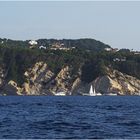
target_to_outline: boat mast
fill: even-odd
[[[96,95],[95,86],[94,88],[93,95]]]

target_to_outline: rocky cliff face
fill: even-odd
[[[23,85],[23,89],[22,93],[29,95],[49,95],[47,94],[54,95],[58,92],[62,92],[66,94],[68,96],[73,89],[75,85],[76,87],[76,81],[78,77],[78,74],[74,77],[71,72],[72,72],[72,68],[71,68],[68,66],[66,66],[60,70],[57,74],[55,74],[51,71],[48,69],[47,64],[42,62],[39,62],[35,64],[34,67],[27,70],[24,75],[26,76],[27,82],[26,81]]]
[[[112,69],[106,68],[106,75],[97,78],[93,81],[90,83],[84,83],[81,79],[81,72],[79,67],[79,71],[78,71],[73,74],[73,70],[72,66],[66,66],[61,69],[58,73],[54,73],[50,70],[49,69],[46,63],[42,62],[37,62],[34,66],[28,69],[23,73],[25,77],[25,81],[22,86],[19,86],[15,81],[11,80],[6,83],[6,79],[4,79],[4,75],[5,73],[3,68],[1,66],[0,71],[0,80],[1,94],[4,95],[54,95],[59,92],[62,92],[66,94],[64,95],[76,95],[80,94],[81,95],[84,93],[88,93],[89,91],[90,85],[92,84],[96,91],[97,92],[99,92],[103,94],[116,93],[119,95],[139,95],[140,91],[140,80],[136,78],[131,76]]]
[[[24,83],[22,89],[23,87],[23,94],[32,95],[43,95],[48,94],[48,89],[46,89],[44,90],[46,84],[54,77],[54,73],[49,70],[46,63],[40,62],[36,63],[33,67],[34,68],[29,68],[24,74],[26,78],[26,81],[28,81]]]
[[[107,69],[107,75],[97,78],[94,82],[96,86],[96,89],[99,91],[103,93],[118,93],[120,95],[138,95],[140,92],[140,80],[136,78],[126,74],[120,72],[116,70],[112,70],[108,68]]]
[[[68,66],[66,66],[60,70],[57,74],[55,74],[50,70],[48,68],[47,64],[43,62],[38,62],[31,68],[27,69],[24,74],[26,80],[25,81],[22,86],[18,86],[18,85],[15,81],[11,80],[4,86],[3,93],[7,95],[11,94],[12,95],[54,95],[58,92],[62,92],[66,94],[64,95],[68,95],[72,93],[70,92],[77,86],[79,78],[79,73],[76,74],[78,75],[73,75],[72,72],[72,68],[71,68]]]
[[[63,92],[67,95],[71,94],[71,93],[76,86],[77,86],[78,82],[78,80],[80,76],[78,73],[75,75],[72,74],[72,67],[67,66],[63,68],[50,83],[48,89],[49,87],[49,91],[53,93],[59,92]]]
[[[126,74],[122,73],[117,70],[113,70],[113,69],[106,68],[106,75],[96,78],[95,80],[88,84],[89,83],[83,83],[82,81],[76,92],[80,93],[80,94],[84,93],[88,93],[90,88],[90,85],[93,85],[94,88],[97,93],[99,92],[103,94],[103,95],[107,95],[111,93],[112,94],[125,95],[140,95],[140,80],[136,78]]]

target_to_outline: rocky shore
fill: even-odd
[[[7,81],[4,77],[5,77],[6,70],[2,67],[0,69],[0,83],[1,95],[54,95],[59,92],[63,92],[66,95],[82,95],[82,93],[88,93],[91,85],[95,88],[96,92],[100,92],[103,95],[107,95],[110,93],[116,93],[119,95],[140,95],[140,80],[134,77],[113,69],[106,67],[106,74],[98,77],[91,82],[89,83],[83,82],[81,78],[81,71],[80,66],[78,71],[73,76],[72,72],[73,68],[72,66],[66,66],[64,67],[56,74],[49,69],[46,63],[40,61],[34,64],[33,67],[29,68],[23,73],[25,77],[26,81],[20,87],[18,83],[17,83],[11,79],[11,80]]]

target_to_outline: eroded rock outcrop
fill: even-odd
[[[19,87],[15,81],[11,80],[4,86],[3,93],[3,94],[8,95],[22,95],[22,88]]]
[[[26,78],[27,83],[26,81],[23,85],[23,91],[21,91],[25,94],[30,95],[43,95],[48,94],[47,90],[48,89],[44,90],[46,84],[53,78],[54,74],[54,73],[49,70],[46,63],[41,62],[37,62],[33,67],[28,69],[24,74]]]
[[[140,93],[140,89],[139,84],[140,86],[140,80],[136,78],[120,72],[117,70],[115,70],[107,68],[107,74],[105,76],[99,77],[94,81],[97,90],[103,93],[118,93],[120,95],[136,95]]]
[[[74,95],[77,94],[89,93],[90,86],[93,85],[94,88],[97,93],[99,92],[103,94],[103,95],[110,94],[127,95],[140,95],[140,80],[132,76],[122,73],[117,70],[113,70],[113,69],[106,68],[106,74],[103,76],[98,77],[93,81],[90,83],[81,82],[78,86],[75,92],[73,93]]]
[[[0,86],[4,85],[2,95],[54,95],[59,92],[62,92],[66,94],[64,95],[81,95],[84,93],[88,93],[89,91],[90,85],[92,84],[95,89],[96,92],[99,92],[103,94],[116,93],[119,95],[139,95],[140,91],[140,80],[134,77],[120,72],[120,71],[108,68],[106,68],[106,74],[103,76],[98,77],[93,81],[90,83],[85,83],[85,82],[81,80],[81,74],[80,67],[78,72],[73,73],[73,67],[71,66],[66,66],[61,69],[58,73],[53,73],[48,67],[46,63],[42,62],[36,62],[34,66],[26,70],[24,74],[25,78],[25,82],[20,87],[15,81],[11,80],[6,83],[4,80],[4,69],[0,68]]]
[[[81,80],[80,79],[79,70],[74,76],[72,73],[72,68],[71,68],[68,66],[63,67],[59,72],[55,74],[50,70],[49,69],[46,63],[42,62],[37,62],[34,66],[26,70],[24,74],[25,78],[25,81],[22,86],[19,86],[15,81],[11,80],[5,85],[4,91],[8,96],[9,94],[16,95],[54,95],[58,92],[63,92],[67,95],[71,94],[71,93],[77,86]]]
[[[61,70],[56,76],[54,79],[54,80],[51,81],[49,87],[50,92],[54,93],[59,92],[63,92],[67,95],[71,94],[71,93],[74,89],[78,83],[80,79],[79,72],[76,73],[76,75],[72,75],[72,67],[68,66],[65,66],[65,67],[61,69]]]

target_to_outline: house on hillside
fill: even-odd
[[[130,52],[136,55],[139,55],[140,53],[140,51],[134,51],[133,49],[131,50],[130,51]]]
[[[67,48],[64,43],[57,42],[50,45],[50,47],[51,50],[66,50],[66,51],[71,49],[69,48]]]
[[[103,50],[110,52],[118,52],[120,50],[117,48],[106,48]]]
[[[37,41],[33,40],[30,40],[29,43],[31,45],[37,45],[38,44]]]
[[[39,46],[39,49],[48,49],[44,46]]]
[[[32,40],[31,40],[28,42],[30,46],[28,47],[32,49],[33,48],[35,48],[38,43],[36,42],[38,41]]]
[[[114,58],[113,61],[116,62],[125,62],[126,61],[126,57],[122,57],[124,58]]]
[[[105,48],[104,50],[109,52],[112,51],[112,48]]]

